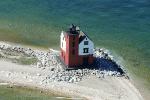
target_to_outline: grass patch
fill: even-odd
[[[38,59],[35,57],[31,57],[28,55],[23,54],[21,53],[9,51],[3,50],[4,51],[0,51],[1,53],[0,54],[0,58],[5,58],[3,59],[9,60],[15,63],[18,63],[24,65],[33,65],[37,63]]]
[[[17,63],[25,65],[29,65],[36,64],[38,60],[37,58],[29,57],[21,57],[15,61],[17,61]]]
[[[0,100],[59,100],[56,98],[54,97],[58,97],[54,94],[49,92],[42,92],[41,94],[40,90],[36,89],[26,88],[28,87],[14,86],[9,87],[11,86],[0,86]],[[60,100],[66,100],[64,99],[58,99]]]

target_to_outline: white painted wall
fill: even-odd
[[[79,55],[86,55],[93,54],[94,50],[94,44],[87,36],[79,45]],[[87,53],[83,53],[83,49],[85,48],[89,48],[89,52]],[[84,41],[88,41],[88,45],[84,45]]]
[[[66,43],[64,33],[62,30],[60,37],[60,45],[61,49],[65,51],[66,53]]]

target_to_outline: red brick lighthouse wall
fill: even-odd
[[[76,28],[76,26],[72,25],[69,30],[70,31],[68,31],[64,33],[63,33],[65,41],[65,44],[67,44],[63,46],[65,46],[65,50],[62,49],[63,47],[61,49],[61,57],[64,62],[67,67],[68,65],[68,68],[72,68],[76,66],[81,65],[79,62],[80,59],[79,58],[78,49],[79,45],[78,47],[79,43],[79,32]]]
[[[66,38],[67,36],[66,41],[66,58],[68,67],[76,66],[79,65],[78,62],[79,64],[78,59],[79,59],[78,52],[78,48],[79,38],[79,34],[78,33],[76,34],[65,34],[67,35]]]

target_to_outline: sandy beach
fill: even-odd
[[[77,80],[73,82],[73,81],[69,82],[65,81],[60,81],[52,80],[48,77],[54,77],[49,75],[54,73],[51,72],[53,72],[51,68],[53,68],[56,66],[54,65],[50,67],[44,66],[46,67],[42,67],[37,64],[38,65],[23,65],[16,63],[14,63],[9,60],[4,59],[0,59],[0,78],[1,82],[0,85],[7,85],[7,83],[16,85],[27,86],[35,88],[39,88],[39,89],[51,91],[57,94],[60,94],[65,95],[71,97],[75,99],[79,99],[98,100],[143,100],[142,96],[141,95],[137,89],[131,84],[130,80],[125,78],[126,77],[120,77],[109,75],[105,75],[105,74],[101,77],[96,77],[96,75],[92,74],[86,75],[82,77],[82,80],[78,81]],[[51,50],[52,51],[55,53],[57,53],[55,51]]]
[[[0,63],[0,80],[13,84],[23,85],[24,86],[37,87],[39,88],[48,90],[64,94],[68,96],[74,97],[81,97],[86,98],[90,100],[143,100],[140,94],[136,88],[130,83],[130,81],[124,78],[118,77],[111,77],[111,76],[100,79],[97,78],[93,76],[87,77],[82,81],[76,84],[71,83],[59,82],[44,83],[42,82],[49,73],[49,71],[36,68],[32,66],[25,66],[16,64],[6,61],[1,60]]]

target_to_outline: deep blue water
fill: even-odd
[[[15,42],[19,42],[34,45],[54,47],[59,47],[59,36],[61,31],[65,29],[71,24],[73,23],[80,26],[80,28],[88,34],[93,40],[96,46],[108,48],[122,57],[126,63],[127,68],[136,75],[140,75],[138,76],[145,79],[150,83],[150,39],[150,0],[0,0],[0,32],[1,40],[9,40]]]

